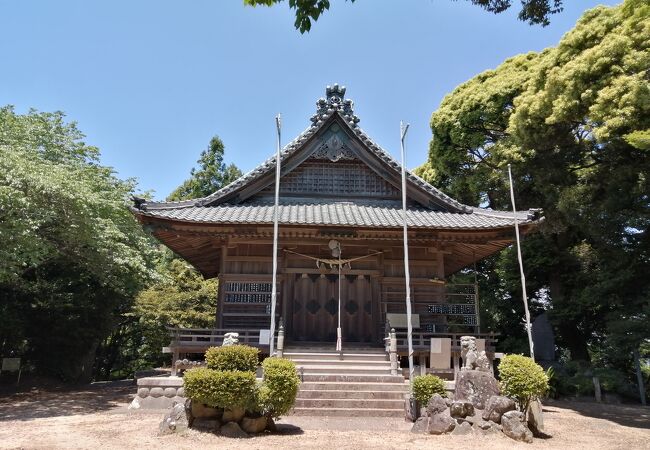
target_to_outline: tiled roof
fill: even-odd
[[[284,203],[279,206],[279,224],[284,225],[309,225],[399,228],[402,224],[402,211],[400,205],[389,203],[370,203],[364,204],[336,201],[302,203]],[[244,203],[235,205],[227,204],[212,206],[197,206],[169,209],[156,209],[137,212],[144,216],[188,222],[212,224],[273,224],[273,205],[266,203]],[[407,223],[410,228],[461,229],[492,228],[510,227],[514,225],[514,215],[509,213],[475,209],[472,213],[450,213],[410,207],[407,211]],[[535,219],[527,213],[517,213],[520,223],[526,223]]]
[[[204,198],[174,202],[145,202],[133,210],[139,215],[183,221],[222,224],[266,224],[273,222],[273,208],[272,204],[256,203],[243,199],[243,203],[231,204],[233,193],[275,170],[277,159],[273,156],[232,183]],[[374,226],[391,227],[401,227],[401,205],[366,201],[359,202],[323,201],[307,201],[288,203],[288,199],[283,199],[280,208],[280,223],[286,225],[318,225],[370,227]],[[509,227],[514,225],[513,212],[495,211],[476,208],[458,202],[413,173],[406,171],[408,182],[426,192],[433,202],[448,212],[412,207],[407,212],[408,226],[416,228],[442,228],[457,229]],[[311,119],[313,124],[281,150],[281,163],[297,152],[336,114],[355,136],[377,157],[401,178],[401,164],[371,139],[358,125],[359,119],[354,115],[352,101],[344,98],[346,88],[335,85],[326,89],[327,98],[318,99],[317,112]],[[523,223],[536,220],[537,211],[531,210],[517,213],[517,218]]]
[[[352,112],[353,103],[348,98],[344,100],[345,88],[335,85],[327,88],[327,99],[320,99],[317,103],[318,111],[311,119],[312,125],[294,139],[281,150],[281,163],[301,149],[304,143],[316,134],[331,117],[337,114],[355,135],[361,141],[368,147],[371,152],[396,172],[401,173],[401,164],[397,161],[386,151],[373,141],[358,125],[359,120]],[[193,205],[199,206],[220,204],[225,197],[261,177],[274,171],[276,166],[276,159],[274,155],[230,184],[204,198],[177,202],[150,202],[146,204],[148,209],[183,207]],[[427,192],[447,209],[459,212],[471,212],[472,208],[459,202],[448,196],[418,176],[406,170],[407,180]]]

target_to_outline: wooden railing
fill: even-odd
[[[460,351],[460,340],[461,336],[473,336],[479,339],[485,339],[485,348],[486,352],[494,352],[498,339],[498,335],[494,333],[434,333],[412,332],[413,349],[417,351],[429,351],[430,347],[431,338],[451,338],[452,352]],[[403,352],[408,351],[407,332],[401,330],[396,332],[398,351]]]
[[[259,344],[260,329],[229,329],[169,328],[171,340],[170,346],[172,349],[177,348],[182,352],[190,351],[184,349],[206,349],[213,346],[221,346],[226,333],[234,332],[239,334],[239,343],[257,347],[268,347],[268,344]]]

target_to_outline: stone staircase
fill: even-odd
[[[293,412],[294,415],[335,416],[404,417],[404,396],[408,391],[408,386],[401,375],[396,376],[390,375],[390,364],[383,349],[351,349],[344,352],[342,356],[337,352],[320,348],[310,349],[287,349],[283,356],[294,361],[300,374],[302,381]]]

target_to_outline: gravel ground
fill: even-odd
[[[398,419],[368,418],[287,417],[280,421],[278,434],[266,434],[243,440],[233,440],[210,434],[190,430],[180,435],[158,436],[157,429],[164,412],[128,411],[127,406],[134,388],[117,384],[71,390],[59,389],[37,390],[0,396],[0,447],[37,449],[82,448],[120,449],[129,448],[156,448],[191,449],[205,447],[236,449],[308,448],[402,449],[406,448],[467,449],[560,448],[567,449],[650,449],[650,409],[637,406],[607,405],[564,401],[552,403],[544,406],[547,436],[530,444],[520,444],[502,436],[427,436],[410,434],[410,424]]]

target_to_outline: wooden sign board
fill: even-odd
[[[259,344],[262,345],[270,345],[270,329],[262,329],[260,330],[259,339]]]
[[[20,370],[21,358],[3,358],[2,361],[2,371],[15,372],[21,371]]]
[[[389,322],[391,328],[400,329],[407,328],[407,314],[387,313],[386,318]],[[420,314],[411,314],[412,327],[415,329],[420,327]]]

